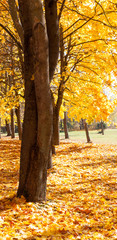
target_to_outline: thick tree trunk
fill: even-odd
[[[20,116],[20,106],[19,104],[18,108],[15,109],[16,116],[17,118],[18,132],[19,136],[19,140],[23,139],[22,138],[22,126]]]
[[[14,118],[14,109],[11,109],[11,138],[15,138],[15,131]]]
[[[43,9],[41,0],[35,0],[35,2],[32,0],[19,0],[20,13],[22,17],[22,22],[25,36],[24,41],[24,52],[25,74],[25,111],[23,129],[23,135],[21,151],[20,170],[20,175],[18,192],[18,196],[22,195],[26,197],[27,201],[42,201],[46,199],[46,188],[47,174],[48,158],[50,149],[52,132],[52,108],[50,91],[49,82],[49,66],[48,47],[48,43],[45,24],[43,17]]]
[[[64,117],[63,121],[64,123],[64,127],[65,139],[69,139],[69,137],[67,125],[67,112],[64,112]]]
[[[11,129],[10,125],[6,119],[6,126],[7,136],[11,136]]]
[[[86,134],[87,142],[87,143],[91,143],[90,136],[89,135],[88,126],[86,120],[84,120],[84,126]]]
[[[53,164],[52,166],[52,148],[50,148],[48,159],[48,163],[47,168],[48,169],[52,168]]]

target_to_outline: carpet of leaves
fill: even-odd
[[[17,199],[16,194],[18,185],[20,142],[17,140],[1,140],[0,143],[0,240],[19,239],[35,240],[40,239],[46,240],[75,239],[85,240],[88,239],[100,239],[113,240],[117,239],[117,187],[116,183],[117,177],[117,146],[113,145],[80,144],[67,141],[61,142],[60,146],[57,147],[56,154],[53,158],[53,168],[48,171],[47,198],[47,202],[42,204],[36,203],[26,203],[25,198]]]

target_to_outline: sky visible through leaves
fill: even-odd
[[[117,177],[117,146],[115,145],[80,144],[76,143],[62,141],[60,145],[57,148],[56,154],[53,158],[53,168],[48,171],[47,198],[47,202],[42,204],[36,203],[26,203],[24,198],[18,199],[16,195],[18,184],[19,161],[20,151],[20,144],[19,140],[1,140],[0,143],[0,240],[19,239],[25,239],[29,240],[40,239],[46,240],[73,239],[89,240],[96,239],[114,240],[117,239],[117,187],[116,183]]]

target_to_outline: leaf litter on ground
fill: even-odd
[[[78,239],[82,240],[89,239],[97,239],[113,240],[117,239],[117,187],[116,183],[117,177],[117,145],[100,145],[91,143],[89,144],[74,143],[69,141],[62,141],[60,145],[56,147],[56,155],[53,156],[53,168],[48,170],[47,193],[47,201],[44,203],[26,203],[25,198],[21,197],[20,199],[16,197],[18,183],[20,151],[20,140],[0,140],[0,240],[19,239],[35,240],[39,239],[48,240],[57,240]]]

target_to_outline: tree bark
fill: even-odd
[[[58,106],[55,106],[53,109],[53,144],[55,145],[59,145],[60,144],[59,135],[59,110]]]
[[[11,109],[11,138],[15,138],[15,131],[14,118],[14,109]]]
[[[64,112],[64,117],[63,121],[64,123],[64,127],[65,139],[69,139],[69,137],[67,125],[67,112]]]
[[[6,119],[6,126],[7,136],[11,136],[11,130],[10,125]]]
[[[15,109],[15,111],[17,119],[18,130],[19,140],[23,139],[22,138],[22,126],[20,116],[20,106],[19,104],[18,108]]]
[[[101,132],[103,136],[104,134],[104,125],[102,119],[101,121]]]
[[[86,134],[87,142],[87,143],[91,143],[90,136],[89,135],[88,126],[86,120],[84,120],[84,126]]]
[[[1,138],[1,116],[0,118],[0,140]]]
[[[54,72],[57,64],[59,52],[59,23],[57,13],[57,1],[55,0],[46,0],[44,1],[45,5],[45,15],[46,19],[47,31],[49,42],[49,73],[50,83],[53,78]]]
[[[47,168],[48,169],[52,168],[53,164],[52,166],[52,148],[50,148],[48,159],[48,163]]]
[[[33,202],[46,200],[46,188],[47,174],[48,158],[50,149],[52,132],[52,107],[50,91],[49,80],[49,62],[48,45],[48,41],[44,19],[43,8],[41,0],[35,0],[35,2],[32,0],[19,0],[20,13],[24,31],[24,53],[25,75],[25,110],[23,128],[23,136],[21,149],[20,170],[19,186],[17,195],[20,196],[22,195],[25,196],[27,201],[33,201]]]

